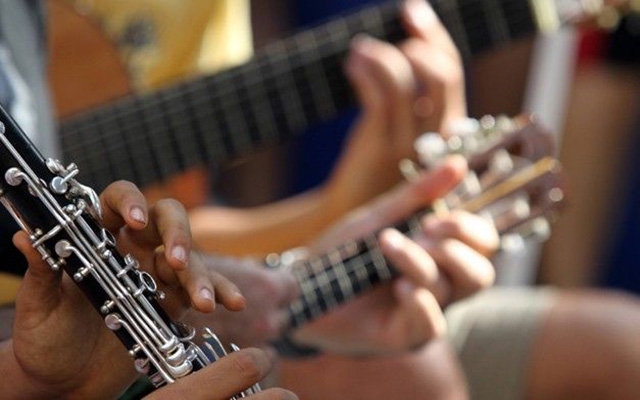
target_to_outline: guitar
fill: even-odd
[[[355,104],[354,96],[342,72],[341,63],[347,51],[350,38],[357,32],[366,32],[376,37],[395,42],[405,37],[398,15],[398,3],[391,2],[365,9],[337,19],[266,47],[250,62],[215,75],[203,76],[163,88],[154,92],[135,94],[60,121],[60,134],[64,159],[70,159],[82,166],[82,178],[98,189],[117,179],[128,179],[143,187],[166,179],[179,172],[203,165],[213,165],[246,155],[259,148],[293,139],[312,123],[329,119]],[[431,3],[465,57],[472,55],[548,27],[549,15],[559,21],[575,18],[575,14],[565,15],[550,2],[515,0],[463,0],[456,2],[437,0]],[[578,0],[575,9],[584,9]]]
[[[493,222],[501,238],[502,248],[511,249],[519,238],[535,236],[543,239],[549,234],[549,221],[554,217],[565,200],[560,163],[549,156],[552,149],[550,136],[532,121],[519,119],[493,123],[490,129],[483,129],[473,135],[455,136],[446,143],[434,144],[435,137],[423,137],[416,142],[421,159],[428,160],[430,164],[452,152],[459,152],[468,157],[470,172],[460,185],[441,200],[434,202],[429,209],[419,211],[394,227],[408,236],[421,232],[420,219],[428,213],[441,213],[456,209],[484,215]],[[345,243],[321,255],[304,260],[281,263],[282,258],[267,256],[267,264],[271,267],[285,266],[290,269],[299,283],[301,295],[288,306],[289,328],[294,329],[322,315],[375,285],[396,277],[398,273],[385,259],[379,247],[375,233],[365,237]]]

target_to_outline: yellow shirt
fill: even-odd
[[[76,9],[95,19],[102,27],[106,34],[119,48],[132,74],[135,88],[142,89],[158,86],[192,74],[212,71],[246,61],[250,57],[252,50],[250,19],[250,6],[247,0],[70,0]]]

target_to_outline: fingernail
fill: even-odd
[[[370,38],[363,34],[358,34],[352,39],[351,46],[351,51],[348,58],[346,68],[347,66],[347,71],[353,74],[357,74],[364,73],[365,67],[365,61],[364,59],[367,51],[366,49],[368,46],[367,42],[369,42]]]
[[[411,21],[412,24],[421,29],[426,28],[432,25],[436,21],[437,17],[431,6],[427,2],[423,0],[413,0],[408,2],[408,17]]]
[[[212,292],[209,288],[205,287],[203,288],[201,288],[199,292],[200,297],[201,297],[208,300],[212,302],[214,301]]]
[[[141,208],[136,206],[137,207],[132,207],[130,211],[130,216],[133,220],[146,224],[146,216],[144,212]]]
[[[355,51],[363,55],[374,42],[374,38],[365,33],[361,33],[356,35],[352,39],[351,44],[351,48]]]
[[[187,261],[186,251],[184,247],[182,246],[176,246],[172,249],[171,254],[171,256],[175,259],[176,259],[184,263],[188,262]]]

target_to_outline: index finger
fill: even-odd
[[[178,380],[174,383],[159,390],[146,397],[145,400],[175,399],[227,399],[248,388],[263,378],[271,368],[272,362],[264,351],[250,348],[229,354],[204,368]]]
[[[138,188],[132,183],[127,181],[121,180],[111,184],[101,193],[99,197],[102,208],[102,223],[105,228],[111,231],[116,231],[125,225],[137,230],[142,229],[147,225],[148,217],[148,208],[145,198]]]
[[[154,204],[149,211],[150,216],[148,223],[145,228],[131,233],[129,236],[130,241],[139,246],[155,248],[162,245],[164,253],[170,267],[176,270],[181,270],[185,269],[189,258],[192,245],[192,239],[189,221],[186,210],[182,204],[175,200],[171,199],[163,199]]]

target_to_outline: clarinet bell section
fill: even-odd
[[[23,231],[27,233],[33,246],[53,271],[64,270],[76,283],[101,315],[107,327],[114,332],[133,358],[136,369],[147,376],[155,387],[163,386],[204,367],[227,354],[224,347],[212,332],[206,328],[200,337],[201,345],[196,344],[196,330],[171,320],[160,304],[164,296],[151,275],[139,269],[139,264],[132,255],[118,253],[114,236],[102,226],[99,198],[93,189],[78,182],[75,178],[79,171],[75,164],[64,165],[54,159],[45,159],[4,109],[0,108],[0,201],[13,217]],[[253,386],[239,396],[259,391],[259,387]]]

